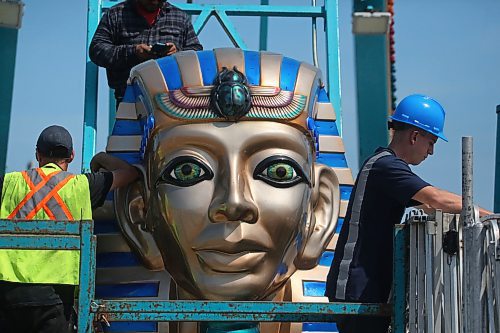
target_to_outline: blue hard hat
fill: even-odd
[[[422,129],[446,141],[448,141],[443,132],[445,117],[445,112],[442,106],[435,100],[431,97],[419,94],[414,94],[406,97],[399,103],[393,115],[389,118],[395,121],[409,124]]]

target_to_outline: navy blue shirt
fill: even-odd
[[[373,155],[366,160],[357,178],[350,198],[346,215],[337,244],[333,262],[328,275],[325,295],[331,300],[340,300],[370,302],[386,302],[390,292],[392,281],[393,231],[394,225],[400,223],[406,207],[418,205],[412,198],[419,190],[430,185],[412,172],[407,163],[396,156],[390,148],[378,148]]]

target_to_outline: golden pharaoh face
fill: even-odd
[[[115,201],[121,227],[130,243],[150,268],[161,268],[162,262],[177,284],[182,298],[225,300],[255,300],[270,298],[296,270],[314,267],[333,234],[339,211],[339,183],[334,171],[329,167],[315,163],[316,153],[313,130],[308,127],[308,120],[315,105],[310,93],[318,82],[317,72],[309,73],[308,93],[285,91],[279,87],[246,86],[253,103],[243,108],[232,97],[245,88],[228,89],[203,85],[171,89],[156,61],[137,66],[131,78],[140,90],[133,107],[140,118],[147,118],[140,146],[145,179],[117,193]],[[234,49],[215,51],[217,57],[229,63]],[[179,67],[194,68],[184,64],[186,57],[192,60],[193,52],[189,56],[181,53],[175,57]],[[224,102],[220,105],[230,108],[227,116],[213,105],[215,97]],[[182,72],[183,83],[195,80]],[[117,117],[125,112],[126,103],[118,112]],[[296,77],[296,86],[304,83]],[[236,67],[237,56],[231,64]],[[213,97],[216,90],[222,95]]]

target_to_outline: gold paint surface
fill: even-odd
[[[312,202],[313,187],[310,180],[313,174],[313,150],[307,137],[301,132],[288,125],[274,122],[258,122],[259,131],[255,131],[256,122],[245,121],[237,123],[214,123],[183,125],[161,130],[155,134],[151,148],[146,152],[147,188],[148,195],[142,198],[147,213],[142,216],[160,251],[166,268],[188,297],[219,300],[250,300],[265,299],[280,289],[301,263],[303,253],[318,253],[318,259],[333,234],[338,212],[331,207],[323,207],[327,213],[312,219],[315,207],[323,205]],[[286,162],[294,180],[299,176],[303,179],[292,186],[283,187],[272,185],[256,177],[256,174],[272,175],[270,167],[282,162],[284,157],[295,162]],[[201,177],[209,173],[213,176],[191,185],[179,185],[177,177],[183,176],[178,171],[191,162],[188,174],[198,165],[202,167],[197,175]],[[321,178],[315,181],[317,187],[328,184],[331,194],[321,194],[334,202],[339,199],[338,183],[333,172],[327,170],[323,177],[333,177],[334,182]],[[118,209],[125,211],[137,204],[137,195],[133,195],[129,201],[122,199]],[[140,224],[140,216],[128,221],[132,225]],[[316,231],[323,234],[316,239]],[[128,218],[122,216],[120,223]]]
[[[332,238],[330,242],[327,246],[327,250],[333,251],[335,250],[338,239],[338,234],[335,234],[333,238]]]
[[[317,104],[316,102],[317,108],[317,113],[315,117],[315,119],[319,120],[334,121],[336,120],[336,115],[332,104],[328,103],[318,102]]]
[[[225,67],[232,70],[235,66],[241,73],[245,74],[245,68],[244,55],[242,50],[238,48],[219,48],[214,50],[219,73]]]
[[[141,143],[142,137],[140,136],[109,136],[106,148],[106,152],[120,152],[135,151],[139,151]]]
[[[169,91],[160,69],[156,61],[152,60],[148,60],[132,68],[131,72],[131,76],[132,80],[137,79],[141,80],[144,85],[152,97],[157,93]]]
[[[175,52],[174,56],[178,64],[182,79],[183,87],[192,87],[203,86],[203,80],[199,62],[198,58],[195,51],[190,50],[176,53]]]
[[[308,96],[308,101],[306,105],[310,105],[313,106],[312,101],[310,97],[315,95],[316,87],[318,86],[314,83],[319,80],[321,76],[321,71],[317,68],[309,64],[302,62],[300,65],[295,86],[294,92],[298,94]]]
[[[332,168],[336,174],[340,184],[345,185],[354,185],[354,180],[350,168]]]
[[[345,152],[345,149],[342,138],[338,136],[320,135],[319,138],[319,148],[320,152],[324,152],[343,153]]]
[[[137,120],[137,116],[136,112],[135,103],[133,103],[121,102],[118,108],[116,116],[116,120]]]
[[[348,200],[341,200],[340,207],[339,217],[345,217],[347,210],[348,204]]]
[[[280,78],[281,66],[283,55],[269,52],[261,52],[261,59],[260,57],[261,65],[261,80],[260,85],[263,86],[280,87]]]
[[[339,184],[353,184],[352,175],[349,168],[332,168],[314,163],[314,144],[306,121],[313,107],[320,120],[332,120],[333,108],[308,97],[315,96],[322,72],[312,66],[302,63],[299,70],[294,93],[308,98],[304,111],[294,119],[273,121],[242,118],[237,123],[222,119],[214,120],[177,119],[160,110],[153,97],[169,90],[155,61],[156,66],[144,64],[133,69],[134,80],[146,89],[146,99],[135,103],[136,114],[144,116],[152,112],[156,122],[146,147],[142,179],[116,194],[115,207],[122,232],[128,244],[141,258],[147,267],[166,268],[176,282],[173,286],[174,295],[164,290],[159,293],[175,299],[243,300],[299,299],[303,289],[284,287],[288,281],[291,286],[304,280],[324,281],[324,267],[304,270],[315,266],[325,248],[336,244],[335,228],[339,215],[344,217],[347,202],[340,200]],[[176,55],[186,92],[194,97],[211,90],[203,84],[196,54],[188,52]],[[261,86],[252,87],[252,96],[263,90],[279,89],[282,55],[261,52]],[[215,53],[219,70],[236,66],[243,74],[245,67],[243,53],[240,49],[216,49]],[[108,151],[139,151],[141,137],[109,137]],[[319,140],[320,149],[330,152],[344,152],[344,146],[341,137],[321,136]],[[121,271],[125,281],[150,281],[151,277],[163,272],[150,272],[142,268]],[[288,186],[277,185],[277,178],[269,182],[269,178],[278,176],[277,169],[282,176],[303,177],[300,181]],[[99,269],[104,275],[99,281],[111,281],[111,270]],[[107,249],[123,249],[122,245],[112,243]],[[308,301],[323,301],[324,297],[302,298]],[[279,329],[300,327],[286,324]],[[132,117],[126,109],[123,117]]]

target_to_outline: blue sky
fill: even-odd
[[[442,103],[447,113],[445,132],[449,139],[448,143],[440,142],[436,145],[435,154],[414,170],[424,179],[434,185],[457,193],[461,193],[461,137],[468,134],[474,136],[474,193],[477,203],[492,210],[493,199],[496,122],[495,106],[500,103],[500,40],[498,36],[500,29],[500,2],[493,0],[433,0],[408,1],[395,0],[397,93],[399,99],[409,94],[418,92],[431,95]],[[45,127],[55,123],[65,126],[73,134],[77,156],[70,171],[80,171],[83,111],[86,39],[86,1],[43,0],[24,0],[26,5],[22,28],[19,32],[11,123],[8,146],[7,171],[25,168],[28,161],[34,160],[34,145],[39,132]],[[339,0],[343,128],[348,160],[353,171],[357,172],[357,155],[356,112],[353,37],[351,31],[351,0]],[[269,49],[297,59],[312,62],[310,20],[304,19],[271,18],[270,23]],[[107,91],[104,71],[101,70],[97,147],[98,151],[104,149],[107,135]],[[199,37],[206,49],[232,45],[213,18]],[[258,49],[258,18],[235,18],[233,22],[251,49]],[[269,0],[274,5],[308,5],[310,0]],[[324,66],[325,52],[320,33],[320,61]],[[235,4],[258,4],[258,0],[233,0]],[[217,1],[198,0],[197,3],[232,3],[228,0]]]

